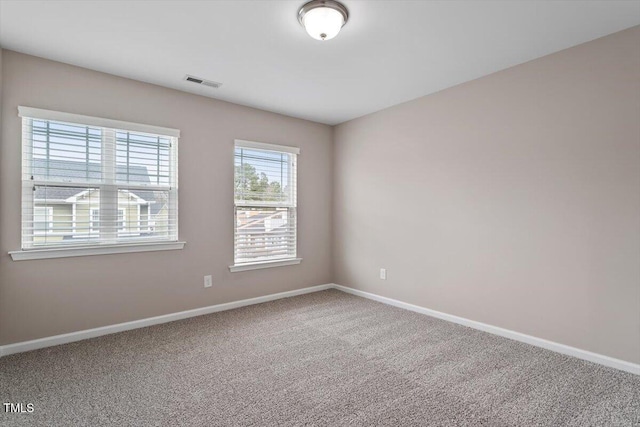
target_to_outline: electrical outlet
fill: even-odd
[[[204,286],[205,288],[212,287],[212,277],[211,275],[207,275],[205,276],[204,277]]]
[[[380,271],[380,279],[385,280],[386,280],[387,277],[387,273],[385,268],[381,268]]]

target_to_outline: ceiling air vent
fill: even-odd
[[[218,88],[223,84],[221,83],[220,83],[203,79],[189,75],[185,75],[184,80],[194,83],[214,88]]]

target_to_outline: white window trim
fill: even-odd
[[[64,247],[43,249],[22,250],[9,252],[13,261],[33,260],[40,259],[59,258],[83,256],[128,253],[171,250],[182,250],[187,242],[181,241],[175,242],[152,242],[95,246]]]
[[[18,106],[19,117],[27,117],[35,119],[58,121],[70,123],[80,123],[84,125],[94,126],[108,128],[125,129],[131,131],[163,135],[178,138],[180,137],[180,130],[176,129],[144,124],[135,123],[117,120],[88,116],[78,114],[54,111],[22,106]]]
[[[291,259],[284,259],[267,261],[250,263],[245,264],[231,265],[229,267],[230,272],[237,272],[260,269],[277,267],[300,264],[303,258],[293,258]]]
[[[296,154],[300,154],[300,148],[291,146],[279,145],[252,141],[236,139],[234,142],[236,148],[240,148],[257,149],[271,151],[282,152],[286,152]]]

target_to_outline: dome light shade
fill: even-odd
[[[348,11],[342,4],[331,0],[315,0],[306,4],[299,10],[298,19],[309,35],[315,39],[320,40],[328,40],[333,38],[337,35],[348,19]]]
[[[320,40],[328,40],[333,38],[338,34],[344,23],[342,15],[334,9],[326,8],[315,8],[306,13],[303,19],[303,24],[308,34],[315,39]]]

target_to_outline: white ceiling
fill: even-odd
[[[202,95],[329,124],[335,124],[468,81],[547,54],[640,24],[640,1],[381,1],[343,0],[350,12],[350,20],[335,39],[326,42],[316,41],[307,35],[296,19],[297,10],[305,1],[18,1],[0,0],[0,47]],[[224,83],[219,90],[182,81],[185,73]]]

